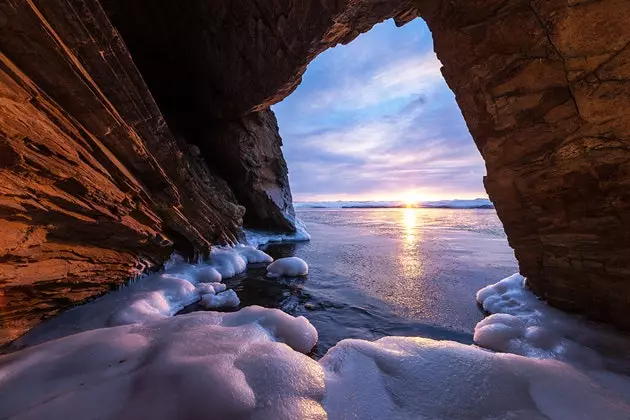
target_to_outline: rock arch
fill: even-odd
[[[330,46],[350,41],[382,20],[393,18],[401,25],[418,16],[428,21],[446,81],[453,91],[487,167],[486,188],[497,209],[523,272],[533,290],[552,304],[628,328],[630,257],[630,122],[625,109],[630,102],[630,26],[626,25],[630,7],[628,0],[274,0],[270,1],[78,0],[8,0],[0,5],[0,270],[4,303],[0,303],[5,340],[13,337],[40,317],[123,281],[140,260],[144,265],[160,263],[175,245],[190,252],[207,250],[209,244],[234,238],[246,207],[245,222],[253,226],[292,229],[284,216],[293,211],[277,125],[269,106],[287,96],[299,83],[309,61]]]

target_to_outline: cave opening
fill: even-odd
[[[473,199],[486,196],[482,181],[485,171],[484,163],[472,139],[453,95],[440,72],[441,64],[434,53],[431,33],[425,21],[418,18],[401,27],[396,26],[393,19],[378,24],[346,45],[339,45],[323,52],[309,64],[300,84],[294,92],[272,108],[276,116],[283,141],[283,153],[287,162],[294,201],[376,201],[412,203],[453,199]]]

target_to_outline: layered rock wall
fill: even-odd
[[[503,223],[523,273],[533,291],[553,305],[630,328],[630,246],[630,119],[626,110],[630,100],[630,3],[626,0],[585,1],[547,0],[533,1],[462,1],[418,2],[420,12],[432,29],[436,52],[444,65],[443,73],[457,100],[487,167],[486,188]]]
[[[161,263],[171,252],[174,244],[185,252],[204,251],[214,242],[233,239],[243,213],[227,184],[209,171],[200,159],[191,155],[186,144],[175,141],[124,45],[97,1],[33,1],[11,0],[0,5],[0,342],[14,337],[42,317],[120,284],[145,267]]]

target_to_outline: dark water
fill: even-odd
[[[270,245],[263,249],[275,259],[288,256],[298,256],[309,263],[309,275],[302,278],[266,279],[264,268],[250,267],[247,273],[225,281],[227,285],[238,293],[242,306],[255,305],[281,309],[294,316],[304,315],[317,328],[320,340],[313,354],[318,357],[340,340],[346,338],[376,339],[389,335],[417,336],[471,343],[474,326],[483,316],[475,301],[476,291],[517,271],[512,251],[507,244],[500,224],[493,210],[404,209],[314,209],[298,211],[298,216],[304,220],[312,237],[311,242]]]

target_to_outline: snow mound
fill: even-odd
[[[208,294],[216,294],[225,291],[227,287],[225,284],[221,283],[202,283],[197,286],[197,290],[202,296]]]
[[[552,359],[561,360],[586,370],[610,370],[630,374],[630,339],[612,328],[574,316],[551,307],[525,288],[525,280],[521,275],[516,274],[482,289],[477,294],[477,300],[487,312],[495,313],[477,324],[474,336],[475,344],[494,350],[512,353],[540,359]]]
[[[225,326],[239,325],[251,322],[255,322],[262,326],[266,331],[270,332],[276,341],[283,342],[295,350],[304,353],[309,352],[318,341],[318,335],[317,331],[304,316],[294,317],[276,309],[270,310],[256,306],[249,306],[235,313],[233,317],[225,321]],[[237,322],[232,325],[231,322]]]
[[[308,274],[308,266],[306,262],[300,258],[296,257],[288,257],[279,259],[267,266],[267,271],[268,275],[273,277],[282,276],[287,276],[291,277],[302,276]]]
[[[271,263],[273,260],[273,258],[264,252],[258,249],[251,245],[246,245],[238,244],[235,248],[236,251],[251,264],[260,263]]]
[[[618,372],[629,367],[624,338],[550,308],[523,289],[523,278],[515,275],[479,292],[478,298],[486,308],[513,312],[496,314],[479,323],[475,336],[477,343],[502,350],[520,352],[530,357],[492,351],[452,342],[406,337],[388,337],[372,342],[351,339],[339,342],[318,363],[304,355],[317,343],[318,333],[305,317],[293,317],[281,311],[252,306],[233,313],[201,312],[168,318],[174,307],[196,295],[207,301],[238,298],[221,283],[193,284],[197,266],[185,271],[180,261],[170,267],[175,272],[148,277],[82,308],[93,308],[72,319],[75,328],[93,329],[60,338],[48,336],[46,342],[0,357],[0,418],[37,419],[41,418],[162,419],[214,418],[291,419],[477,419],[597,419],[618,420],[630,418],[630,377]],[[115,315],[121,323],[142,319],[136,323],[109,327],[100,314]]]
[[[208,309],[212,309],[224,307],[238,307],[240,304],[240,300],[237,295],[235,291],[230,289],[220,293],[211,293],[203,295],[201,299],[200,303],[204,308]]]
[[[294,216],[289,215],[285,215],[286,218],[292,222],[296,229],[296,232],[291,234],[283,233],[274,234],[266,231],[252,230],[244,230],[247,242],[252,246],[262,246],[269,243],[286,242],[298,242],[309,241],[311,238],[309,233],[307,232],[305,223],[300,219]]]
[[[222,276],[217,269],[211,266],[201,266],[195,273],[195,281],[203,283],[216,283],[221,282]]]
[[[242,254],[229,247],[217,247],[212,250],[210,257],[210,264],[221,274],[222,278],[228,278],[233,277],[245,271],[246,270],[248,261]]]
[[[387,337],[373,342],[349,339],[339,342],[320,361],[326,373],[326,394],[324,405],[330,419],[417,419],[421,418],[450,419],[542,419],[560,420],[577,419],[630,419],[630,401],[625,400],[622,391],[612,389],[594,380],[568,364],[551,360],[536,360],[514,355],[493,353],[475,347],[452,342],[406,337]]]
[[[309,324],[276,310],[254,307],[238,313],[199,312],[144,324],[136,324],[83,332],[0,357],[0,418],[41,419],[159,419],[163,420],[215,418],[220,419],[252,418],[258,419],[325,419],[326,415],[321,405],[325,390],[323,370],[314,360],[291,349],[292,342],[303,344],[303,337],[311,332],[302,329]]]

